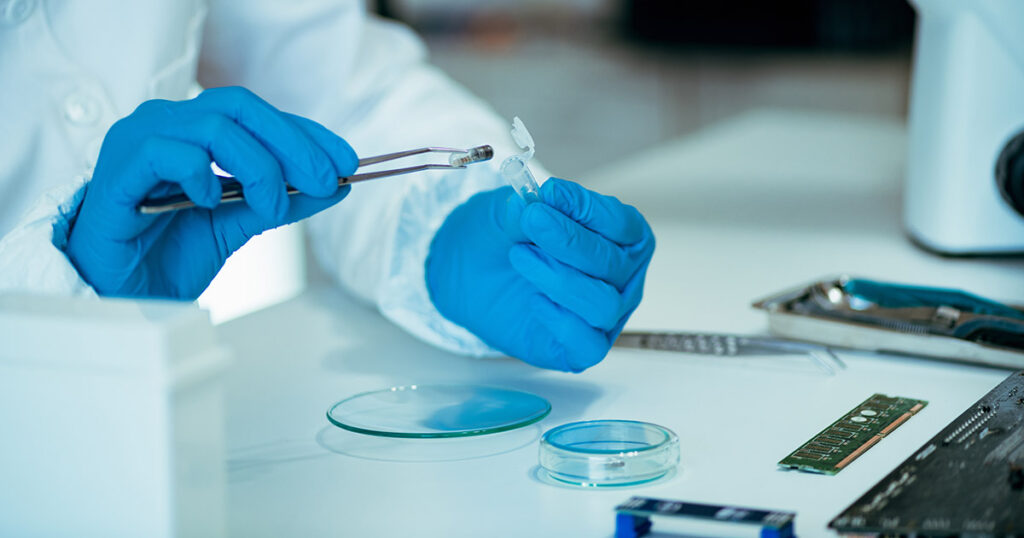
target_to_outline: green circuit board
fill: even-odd
[[[863,402],[852,409],[779,462],[779,466],[804,471],[832,475],[836,474],[927,405],[926,401],[900,397],[893,397],[880,394],[874,394]]]

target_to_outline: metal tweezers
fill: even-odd
[[[614,343],[615,347],[645,349],[727,357],[790,355],[808,354],[828,375],[834,375],[839,370],[845,369],[846,365],[829,347],[818,344],[784,339],[782,338],[710,333],[665,332],[622,332]]]
[[[430,163],[394,169],[369,172],[338,178],[338,185],[342,186],[358,182],[428,170],[465,168],[469,164],[490,160],[493,156],[493,148],[488,144],[468,149],[460,149],[441,147],[427,147],[360,159],[357,166],[362,167],[427,153],[450,153],[448,163]],[[145,199],[137,208],[141,214],[156,214],[195,207],[194,203],[183,192],[170,195]],[[220,179],[222,190],[221,203],[237,202],[244,200],[242,185],[232,176],[214,173]],[[299,190],[289,185],[286,190],[289,195],[298,194]]]

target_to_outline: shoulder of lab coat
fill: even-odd
[[[96,296],[95,292],[80,276],[64,252],[72,223],[84,196],[86,180],[83,176],[68,184],[56,188],[44,194],[23,217],[17,226],[0,240],[0,291],[8,290],[51,295],[71,295]]]
[[[491,143],[498,156],[513,153],[507,122],[496,115],[489,107],[428,63],[425,45],[407,28],[366,15],[357,1],[309,0],[294,5],[270,0],[232,0],[213,3],[208,21],[200,63],[200,82],[206,87],[236,84],[246,86],[279,108],[315,119],[345,138],[362,157],[424,146],[470,147]],[[417,174],[354,185],[351,194],[335,207],[311,219],[308,228],[316,258],[346,290],[377,307],[383,315],[422,340],[452,351],[479,356],[499,354],[474,335],[440,315],[429,298],[423,269],[432,238],[449,212],[474,194],[503,185],[494,163],[475,164],[463,170]]]

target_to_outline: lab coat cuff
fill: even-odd
[[[390,261],[378,305],[383,315],[418,338],[437,347],[461,354],[479,357],[494,357],[504,355],[489,346],[468,330],[444,318],[438,311],[429,297],[425,275],[425,265],[433,237],[451,212],[477,192],[494,188],[501,184],[496,171],[492,167],[480,166],[475,169],[446,174],[436,181],[409,181],[408,191],[402,198],[402,205],[392,247],[400,246],[387,257]]]
[[[23,217],[18,225],[0,240],[0,291],[13,291],[51,295],[98,296],[94,291],[81,277],[64,252],[72,225],[83,200],[88,179],[84,176],[75,178],[72,182],[45,193]]]

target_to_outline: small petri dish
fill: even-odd
[[[597,420],[565,424],[547,431],[541,438],[539,453],[540,467],[552,478],[560,482],[583,487],[618,487],[642,484],[661,478],[676,468],[679,462],[679,443],[677,435],[670,430],[651,423],[623,420]]]
[[[477,436],[507,431],[533,424],[549,414],[551,406],[547,400],[531,393],[508,389],[476,385],[409,385],[358,394],[334,404],[327,412],[328,421],[339,427],[357,433],[387,437],[412,438],[443,438]]]

